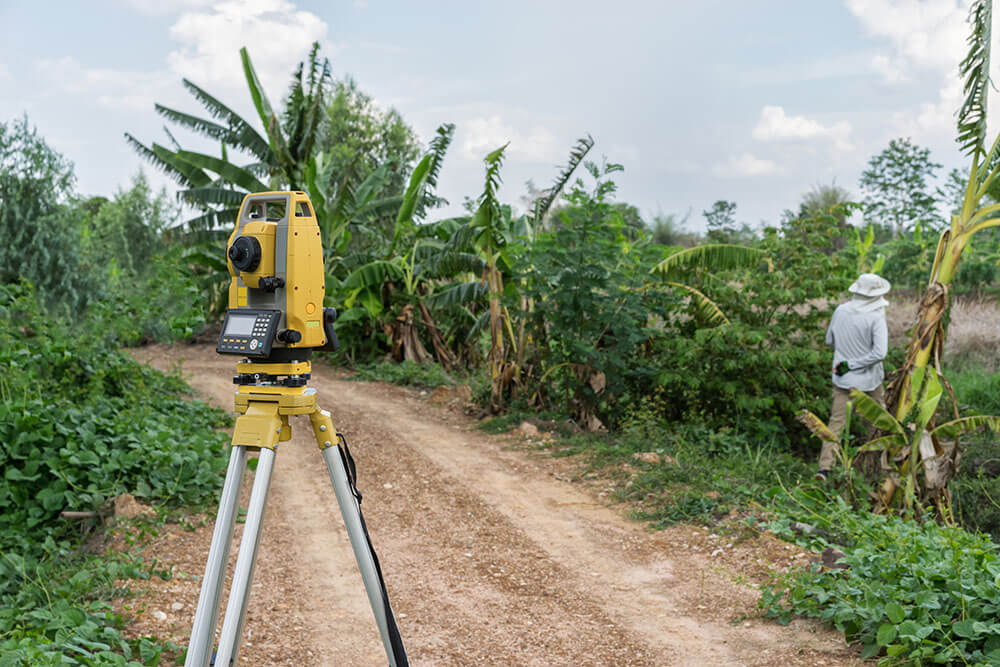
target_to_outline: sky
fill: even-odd
[[[145,143],[166,143],[165,120],[153,111],[154,102],[199,115],[204,110],[181,84],[188,78],[259,126],[240,66],[239,48],[246,45],[272,104],[282,100],[295,67],[317,40],[338,78],[349,74],[383,108],[395,107],[426,143],[441,123],[456,123],[455,138],[441,172],[438,192],[452,203],[440,215],[459,212],[461,202],[482,190],[484,155],[509,141],[500,199],[521,207],[528,179],[541,188],[552,182],[577,139],[590,134],[596,142],[590,157],[622,163],[617,199],[637,206],[647,220],[658,214],[687,215],[687,229],[704,230],[703,212],[719,199],[737,202],[736,219],[754,226],[777,222],[785,209],[796,209],[805,192],[832,183],[859,197],[858,180],[870,158],[899,136],[930,149],[941,175],[969,163],[955,144],[955,114],[962,97],[957,65],[966,52],[968,0],[730,0],[437,2],[374,0],[101,0],[35,3],[0,0],[0,123],[26,115],[50,144],[74,163],[79,193],[108,196],[128,185],[139,169],[173,193],[173,183],[140,160],[123,139],[127,131]],[[171,127],[181,145],[204,149],[195,136]]]

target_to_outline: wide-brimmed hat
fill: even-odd
[[[857,280],[848,288],[849,292],[863,296],[872,297],[883,295],[889,292],[891,288],[890,282],[874,273],[866,273],[859,276]]]

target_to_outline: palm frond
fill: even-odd
[[[402,279],[404,274],[402,268],[396,263],[383,260],[376,260],[355,269],[345,280],[342,286],[344,290],[367,289],[375,289],[381,286],[384,282]]]
[[[702,321],[712,325],[730,324],[729,320],[719,306],[706,295],[694,287],[679,282],[666,281],[666,284],[673,287],[681,290],[689,294],[695,307],[698,318]]]
[[[237,206],[241,204],[246,194],[247,193],[226,188],[212,187],[199,187],[180,191],[176,194],[179,199],[193,205],[200,206],[220,205]]]
[[[977,157],[984,157],[987,126],[987,101],[990,85],[990,58],[992,11],[992,0],[974,0],[969,10],[970,35],[968,39],[969,51],[959,65],[960,73],[964,80],[963,86],[964,100],[958,114],[958,141],[963,151]]]
[[[293,162],[289,153],[287,143],[284,138],[278,119],[265,93],[248,54],[246,47],[240,49],[241,60],[253,103],[264,126],[268,136],[270,149],[284,165],[289,165]]]
[[[181,150],[176,153],[180,158],[200,168],[214,172],[227,182],[234,184],[249,192],[263,192],[269,189],[266,185],[261,182],[251,173],[225,160],[208,155],[185,150]]]
[[[977,415],[950,421],[940,425],[929,432],[933,436],[948,438],[953,438],[968,432],[983,428],[988,428],[996,432],[1000,433],[1000,417],[996,416],[982,415]]]
[[[247,121],[209,93],[189,80],[184,78],[183,84],[214,118],[222,121],[228,125],[232,135],[228,142],[246,150],[263,162],[269,163],[274,160],[268,143]]]
[[[231,206],[218,210],[212,210],[190,219],[184,222],[189,229],[200,231],[231,227],[234,225],[239,213],[239,205]]]
[[[478,280],[457,284],[442,290],[426,298],[425,301],[437,308],[446,308],[473,303],[482,302],[485,298],[489,291],[487,283],[483,281]]]
[[[428,155],[430,159],[430,163],[422,192],[413,215],[414,219],[422,219],[426,214],[427,209],[447,204],[447,201],[433,194],[438,182],[438,178],[445,156],[454,136],[455,124],[446,122],[437,128],[436,135],[429,145]]]
[[[734,244],[707,244],[678,251],[659,262],[651,271],[665,277],[676,277],[690,274],[697,270],[722,271],[756,267],[767,256],[762,250]]]
[[[562,190],[569,181],[575,171],[595,144],[593,139],[588,133],[586,137],[579,139],[571,151],[567,164],[562,169],[551,187],[545,190],[535,202],[533,213],[533,217],[536,225],[540,224]]]
[[[189,176],[190,166],[179,164],[173,158],[174,154],[165,148],[153,144],[153,148],[147,147],[126,131],[124,134],[126,141],[138,154],[152,165],[165,173],[182,186],[187,187],[196,185]]]
[[[863,392],[855,389],[850,392],[850,398],[853,403],[855,412],[861,416],[879,430],[905,437],[905,432],[901,424],[875,400]]]

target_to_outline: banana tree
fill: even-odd
[[[965,100],[958,114],[958,140],[964,152],[971,156],[972,164],[961,207],[951,218],[951,225],[943,231],[939,239],[927,287],[921,300],[915,325],[904,363],[888,388],[886,405],[897,421],[902,422],[913,412],[921,396],[927,391],[925,385],[938,377],[945,334],[945,323],[950,304],[949,292],[963,253],[976,233],[1000,225],[1000,204],[983,204],[987,196],[997,185],[1000,171],[1000,134],[987,151],[987,100],[989,92],[990,43],[992,22],[992,0],[975,0],[970,7],[970,50],[959,66],[964,82]],[[916,466],[907,466],[900,463],[895,470],[904,480],[903,488],[915,488],[915,494],[922,499],[933,499],[940,495],[936,489],[921,488],[916,477]],[[957,447],[946,451],[935,441],[935,456],[951,456],[953,472]]]
[[[652,268],[650,272],[659,275],[665,285],[683,293],[690,299],[696,319],[701,326],[714,326],[730,323],[729,319],[717,304],[704,293],[689,283],[691,277],[703,272],[715,272],[754,268],[762,263],[770,261],[762,250],[745,246],[730,244],[707,244],[687,249],[677,249]]]
[[[956,437],[983,427],[1000,433],[1000,417],[984,415],[957,417],[942,424],[936,424],[936,414],[944,392],[944,383],[933,366],[914,369],[913,383],[920,388],[905,422],[860,390],[851,390],[849,412],[857,412],[874,427],[876,436],[856,449],[858,453],[870,452],[879,456],[880,468],[886,473],[878,488],[876,510],[889,511],[901,507],[919,515],[930,491],[938,491],[930,498],[937,506],[940,516],[949,517],[947,484],[954,473]],[[817,417],[807,411],[799,418],[821,440],[848,443],[850,437],[834,433]]]

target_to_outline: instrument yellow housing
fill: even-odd
[[[282,329],[297,331],[301,336],[300,340],[284,343],[288,348],[317,348],[327,343],[323,321],[323,306],[325,294],[325,280],[322,241],[314,210],[307,194],[300,191],[276,191],[248,194],[244,199],[233,231],[229,238],[227,249],[241,236],[256,239],[260,247],[260,263],[250,271],[239,271],[227,256],[227,264],[231,278],[228,297],[228,309],[251,308],[272,308],[283,311],[284,319]],[[284,282],[280,288],[266,291],[262,279],[280,279]],[[270,217],[278,204],[283,210],[280,216]]]

